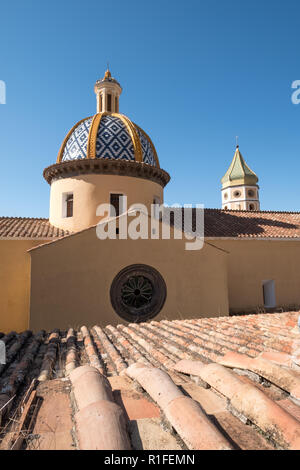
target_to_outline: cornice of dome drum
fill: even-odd
[[[167,185],[170,180],[170,174],[163,169],[133,161],[99,159],[82,159],[62,162],[60,163],[54,164],[44,169],[43,175],[45,179],[50,185],[58,179],[75,177],[81,174],[97,174],[129,176],[145,179],[149,179],[163,187]]]

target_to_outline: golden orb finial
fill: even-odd
[[[105,72],[104,79],[112,78],[111,77],[111,73],[109,69],[109,63],[107,63],[107,70]]]

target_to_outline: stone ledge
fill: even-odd
[[[54,164],[44,169],[43,176],[49,184],[56,180],[64,178],[68,178],[82,174],[92,174],[115,175],[135,177],[150,180],[159,184],[164,188],[170,180],[170,175],[165,171],[159,168],[143,163],[132,161],[113,160],[101,159],[80,159],[82,160],[67,161]]]

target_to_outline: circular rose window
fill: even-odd
[[[138,322],[145,321],[154,317],[160,312],[164,304],[166,297],[166,285],[164,280],[158,271],[152,267],[146,265],[136,264],[125,268],[117,274],[112,283],[110,291],[111,302],[114,309],[118,315],[127,321],[132,322]]]

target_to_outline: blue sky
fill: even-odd
[[[113,74],[124,87],[119,109],[148,132],[156,146],[162,167],[171,174],[172,179],[165,192],[166,203],[204,203],[206,207],[220,207],[220,179],[228,168],[234,153],[235,135],[239,136],[240,150],[250,166],[259,176],[262,210],[300,210],[299,187],[300,159],[300,106],[291,103],[292,82],[300,78],[299,46],[300,40],[300,1],[286,1],[184,0],[119,1],[69,0],[58,1],[16,0],[2,2],[0,14],[0,79],[5,81],[7,88],[7,105],[0,105],[0,215],[48,217],[49,187],[42,177],[43,169],[56,161],[58,150],[65,135],[75,122],[96,112],[96,102],[93,88],[95,80],[103,76],[108,60]]]

